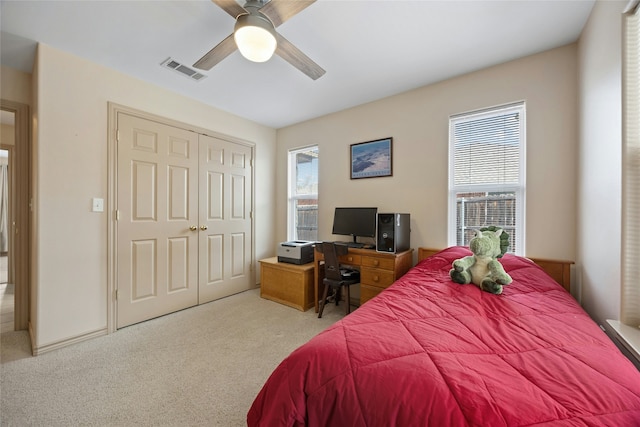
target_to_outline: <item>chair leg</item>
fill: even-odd
[[[318,318],[321,318],[324,308],[328,293],[328,290],[330,286],[326,285],[324,285],[324,289],[323,296],[320,302],[320,304]]]
[[[345,286],[346,290],[346,314],[350,314],[350,286],[348,285]]]

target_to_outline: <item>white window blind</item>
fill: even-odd
[[[450,139],[449,244],[468,245],[476,229],[492,225],[502,227],[510,236],[510,252],[522,254],[524,245],[523,225],[524,199],[524,167],[525,107],[523,102],[450,117]]]
[[[288,220],[288,240],[306,240],[313,241],[317,240],[318,216],[318,146],[313,146],[289,151],[289,175]]]
[[[622,164],[622,265],[621,322],[626,325],[640,328],[640,145],[640,17],[636,3],[635,10],[625,16],[623,54],[623,139]]]
[[[517,185],[519,181],[519,155],[520,127],[519,112],[515,111],[493,116],[483,117],[466,120],[460,120],[453,125],[454,139],[454,186],[465,186],[495,184],[508,184]]]

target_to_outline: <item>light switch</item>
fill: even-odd
[[[101,198],[93,198],[92,201],[92,211],[95,212],[103,212],[104,210],[104,200]]]

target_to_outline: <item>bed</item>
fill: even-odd
[[[459,285],[449,279],[448,272],[453,260],[471,254],[466,247],[451,247],[426,258],[379,295],[290,354],[273,372],[255,399],[247,415],[248,426],[624,426],[640,426],[640,373],[562,286],[530,260],[507,254],[500,260],[513,279],[501,295],[489,294],[472,285]]]

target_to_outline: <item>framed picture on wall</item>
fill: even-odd
[[[354,144],[350,145],[350,175],[351,179],[369,178],[378,177],[392,176],[392,137],[382,139]]]

